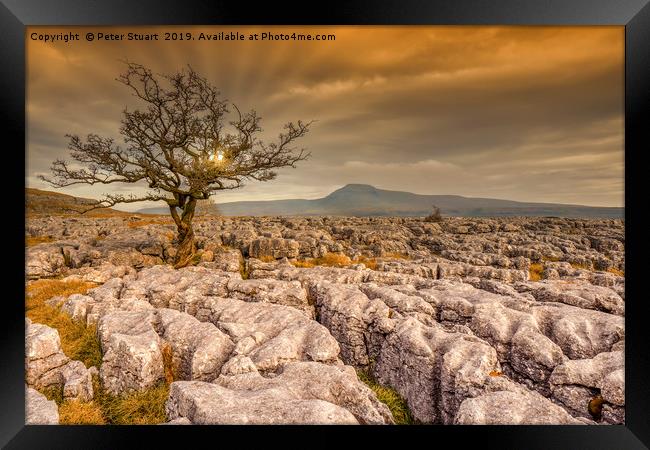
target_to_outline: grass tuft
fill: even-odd
[[[169,392],[169,385],[163,382],[154,387],[141,392],[137,392],[121,396],[115,396],[108,393],[102,388],[98,380],[94,379],[94,389],[95,397],[94,401],[102,412],[105,422],[109,424],[122,425],[148,425],[159,424],[167,421],[165,410],[165,404],[168,398]]]
[[[45,301],[55,296],[68,296],[76,293],[85,294],[87,290],[96,286],[94,283],[78,281],[44,280],[39,280],[27,286],[25,304],[26,316],[34,322],[42,324],[57,329],[60,337],[63,352],[72,359],[81,361],[88,367],[94,366],[99,368],[102,360],[100,345],[97,337],[95,325],[87,326],[83,323],[78,321],[73,321],[71,317],[54,306],[47,305]]]
[[[298,260],[293,262],[294,267],[307,268],[312,268],[317,266],[336,267],[347,267],[353,263],[351,259],[344,254],[340,253],[328,253],[321,257],[315,258],[311,258],[304,260]]]
[[[39,389],[39,392],[45,396],[49,400],[53,400],[59,407],[63,402],[63,387],[60,383],[56,385],[52,385],[45,388]]]
[[[578,263],[574,262],[571,262],[570,264],[572,268],[576,269],[591,270],[590,267],[585,264]]]
[[[624,271],[621,270],[617,268],[612,268],[614,267],[607,269],[607,272],[609,272],[618,276],[624,277],[625,276]]]
[[[312,268],[317,266],[336,267],[347,267],[352,265],[361,263],[365,265],[368,269],[375,270],[377,269],[377,258],[366,257],[362,255],[353,260],[345,254],[339,253],[328,253],[322,257],[305,259],[306,260],[298,260],[291,262],[295,267],[304,268]],[[404,253],[392,252],[384,255],[383,258],[404,259],[406,260],[411,258]]]
[[[104,390],[98,377],[94,375],[93,382],[94,399],[89,402],[82,402],[75,400],[62,401],[62,388],[49,388],[42,391],[47,398],[56,402],[59,407],[60,425],[104,425],[108,424],[121,425],[151,425],[166,422],[165,404],[169,394],[169,387],[168,383],[162,383],[150,389],[144,391],[121,396],[114,396]]]
[[[399,425],[406,425],[415,423],[404,399],[402,399],[396,391],[388,387],[380,385],[369,373],[363,370],[357,370],[357,374],[360,380],[366,384],[377,396],[378,400],[387,405],[393,416],[395,423]]]
[[[531,265],[530,263],[529,273],[529,277],[530,281],[537,281],[541,280],[543,271],[544,269],[543,265],[539,263],[532,263]]]
[[[373,258],[369,258],[362,256],[354,260],[342,253],[328,253],[321,257],[302,260],[298,260],[291,262],[295,267],[304,268],[312,268],[317,266],[334,267],[347,267],[354,264],[361,263],[374,270],[376,267],[376,260]]]
[[[239,267],[239,271],[242,278],[243,279],[249,279],[250,273],[248,265],[243,257],[240,257]]]
[[[106,424],[103,412],[99,405],[94,401],[86,402],[82,402],[75,400],[67,400],[59,406],[59,423],[62,425],[102,425]]]
[[[165,343],[162,347],[161,351],[163,360],[164,373],[165,381],[169,384],[175,381],[177,371],[173,363],[173,354],[171,346],[169,344]]]

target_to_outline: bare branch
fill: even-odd
[[[68,135],[71,161],[58,160],[53,162],[50,176],[38,177],[56,187],[63,187],[82,184],[144,183],[150,190],[140,196],[107,195],[84,212],[94,209],[141,201],[165,201],[171,208],[173,217],[181,222],[193,215],[191,211],[197,200],[204,200],[217,191],[241,188],[246,180],[267,181],[276,177],[276,168],[295,167],[298,162],[306,159],[311,155],[305,149],[295,147],[295,142],[307,134],[313,122],[288,122],[274,142],[264,143],[257,137],[262,130],[260,117],[254,109],[244,113],[233,103],[234,117],[230,122],[225,118],[229,112],[227,100],[221,98],[219,90],[190,66],[176,73],[161,75],[140,64],[124,61],[127,69],[115,79],[129,89],[142,107],[138,109],[124,109],[119,132],[124,142],[123,146],[116,145],[113,139],[90,134],[83,139],[75,135]],[[183,210],[183,217],[174,214],[176,208]]]

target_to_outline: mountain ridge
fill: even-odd
[[[474,217],[497,216],[543,216],[605,218],[624,218],[624,207],[597,207],[581,205],[534,202],[521,202],[509,200],[453,195],[431,195],[381,189],[366,184],[350,183],[321,198],[315,199],[294,199],[259,201],[241,201],[216,204],[224,216],[273,216],[277,215],[300,216],[328,215],[333,216],[426,216],[432,211],[432,205],[439,206],[443,215]],[[139,209],[138,213],[159,214],[169,212],[167,207]]]

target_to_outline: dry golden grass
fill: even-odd
[[[268,255],[264,255],[257,258],[261,261],[267,263],[274,262],[275,260],[276,259],[272,256]]]
[[[159,424],[167,421],[165,410],[165,406],[169,393],[169,384],[160,382],[160,384],[147,390],[122,396],[113,396],[104,391],[98,383],[96,384],[94,401],[98,406],[102,413],[106,423],[118,425],[144,425]]]
[[[529,277],[530,281],[537,281],[541,280],[541,278],[544,268],[542,264],[538,263],[533,263],[530,265],[529,272]]]
[[[606,271],[609,272],[618,276],[624,277],[625,276],[624,271],[621,270],[617,268],[611,268]]]
[[[59,407],[63,402],[63,386],[59,385],[50,386],[39,390],[48,400],[53,400]]]
[[[175,373],[172,362],[172,354],[170,346],[164,346],[163,351],[163,359],[165,370],[165,382],[145,391],[123,396],[113,396],[104,391],[97,377],[93,377],[94,400],[90,402],[63,401],[62,386],[55,386],[42,390],[42,394],[59,405],[60,424],[158,424],[166,421],[164,406],[168,396],[169,384],[174,381]],[[94,325],[86,327],[83,323],[73,321],[70,317],[55,307],[47,305],[45,301],[55,296],[68,296],[75,293],[85,293],[97,284],[87,282],[54,280],[39,280],[27,286],[26,301],[26,315],[34,322],[43,324],[55,328],[59,333],[63,351],[70,358],[81,361],[88,367],[93,366],[100,367],[102,358],[101,350]]]
[[[356,263],[360,263],[364,264],[367,268],[372,270],[376,270],[377,266],[377,260],[374,258],[370,258],[363,256],[359,256],[355,261]]]
[[[354,259],[354,260],[342,253],[328,253],[322,257],[293,261],[292,263],[295,267],[304,268],[312,268],[317,266],[336,267],[348,267],[352,265],[361,263],[371,270],[376,270],[378,262],[376,258],[372,257],[360,256]],[[403,259],[410,259],[409,255],[394,252],[396,253],[388,253],[383,256],[383,258]]]
[[[83,216],[91,217],[96,218],[112,218],[122,216],[129,216],[133,215],[132,213],[123,211],[115,210],[107,208],[100,208],[95,210],[89,211],[83,214]],[[70,216],[79,216],[79,214],[70,214]]]
[[[60,425],[103,425],[107,424],[126,425],[146,425],[163,423],[167,421],[164,406],[169,394],[169,384],[165,382],[144,391],[121,396],[114,396],[104,390],[97,376],[93,376],[93,383],[94,399],[89,402],[82,402],[74,400],[63,401],[61,386],[48,388],[41,391],[47,398],[56,402],[59,408]]]
[[[587,265],[572,262],[571,265],[574,269],[580,269],[593,271],[593,268]],[[624,271],[621,270],[613,267],[608,269],[605,271],[615,275],[624,277],[625,276]]]
[[[74,400],[67,400],[59,406],[59,423],[62,425],[102,425],[107,424],[101,408],[95,401],[86,402],[82,402]]]
[[[43,243],[47,243],[55,241],[53,240],[55,239],[50,236],[26,236],[25,241],[26,248],[27,247],[29,247]]]
[[[312,259],[307,259],[309,260],[301,260],[291,261],[292,265],[298,268],[312,268],[316,266],[316,264],[314,264]]]
[[[403,400],[396,391],[388,387],[378,384],[374,378],[365,371],[361,370],[357,370],[357,374],[360,380],[366,384],[377,396],[378,400],[387,405],[393,416],[396,425],[404,425],[413,424],[413,419],[404,398]]]
[[[83,294],[97,285],[93,283],[78,281],[44,280],[39,280],[27,286],[26,291],[25,308],[26,316],[34,322],[46,325],[56,329],[59,333],[63,352],[70,358],[82,361],[87,367],[94,366],[98,367],[101,363],[101,352],[96,333],[96,327],[92,325],[87,327],[84,323],[73,321],[71,317],[55,307],[47,305],[45,301],[55,296],[68,296],[76,293]]]
[[[317,266],[338,267],[346,267],[352,265],[353,261],[347,256],[341,253],[328,253],[321,257],[295,261],[292,263],[295,267],[306,268],[312,268]]]
[[[170,219],[162,218],[144,218],[137,221],[128,222],[127,226],[130,228],[136,228],[151,225],[168,225],[173,223],[171,217]]]
[[[171,346],[168,344],[164,344],[162,347],[162,351],[163,365],[165,378],[165,382],[168,384],[172,383],[176,378],[177,369],[173,363],[173,354]]]
[[[249,267],[244,258],[240,255],[239,268],[239,272],[243,280],[244,279],[249,279],[250,273]]]
[[[328,253],[322,257],[315,258],[315,265],[319,265],[333,267],[345,267],[354,263],[347,255],[340,253]]]
[[[383,258],[401,259],[406,260],[410,260],[411,258],[408,254],[397,252],[389,252],[384,255]]]

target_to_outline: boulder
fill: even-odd
[[[36,390],[26,386],[26,396],[25,411],[26,417],[24,422],[28,425],[59,425],[59,417],[57,405],[53,400],[49,400],[42,394]]]

